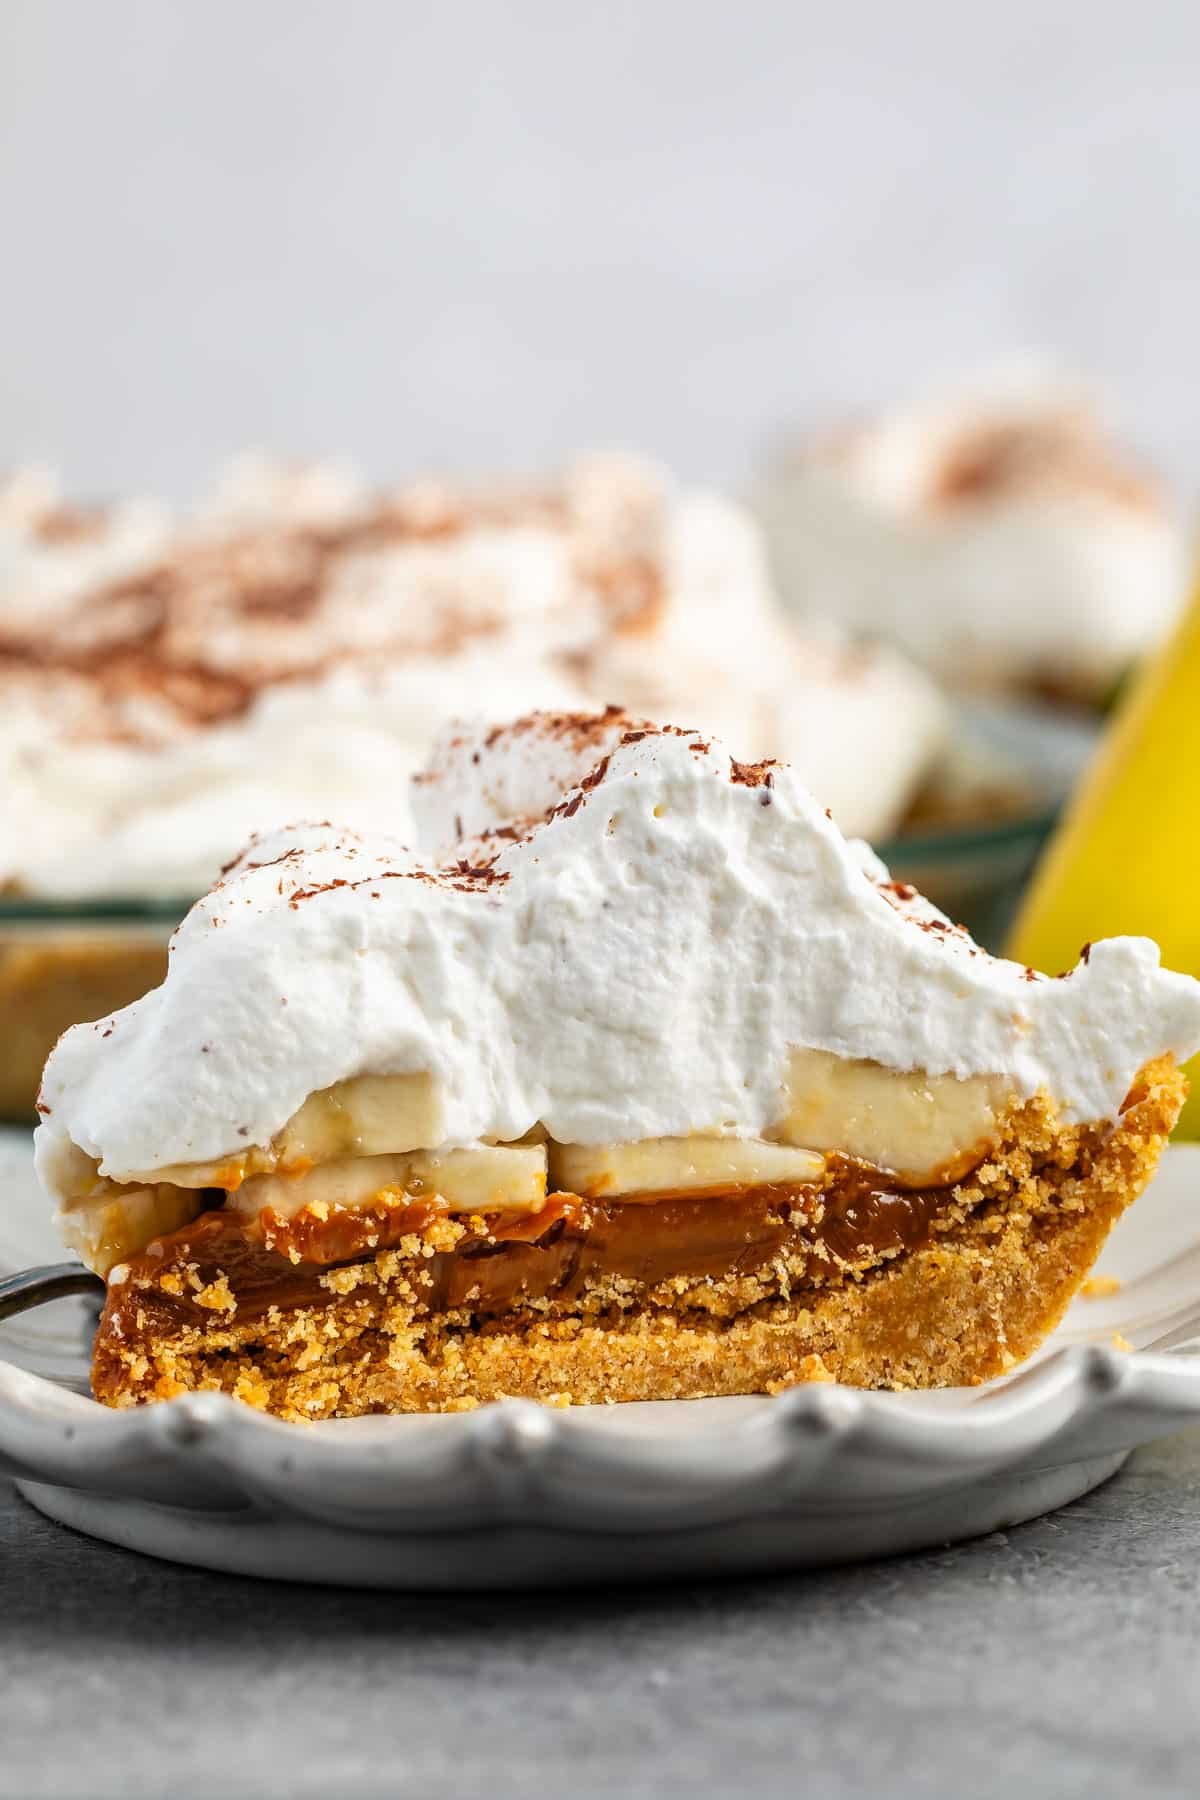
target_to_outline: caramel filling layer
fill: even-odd
[[[113,1275],[101,1334],[129,1347],[189,1326],[219,1327],[222,1317],[244,1323],[275,1309],[328,1305],[347,1286],[338,1273],[371,1264],[382,1251],[400,1254],[418,1315],[464,1310],[485,1318],[509,1312],[527,1303],[570,1302],[611,1276],[649,1288],[675,1279],[731,1280],[766,1269],[781,1256],[805,1261],[801,1280],[814,1283],[854,1272],[929,1241],[937,1215],[949,1206],[953,1188],[891,1189],[879,1171],[843,1160],[825,1189],[768,1185],[742,1192],[609,1202],[553,1193],[540,1213],[452,1216],[441,1200],[379,1201],[368,1206],[285,1217],[268,1209],[251,1219],[216,1210],[154,1243]]]

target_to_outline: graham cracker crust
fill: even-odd
[[[532,1301],[494,1319],[464,1309],[431,1316],[421,1303],[420,1270],[431,1249],[411,1244],[323,1274],[321,1299],[238,1322],[236,1296],[224,1278],[195,1285],[203,1319],[182,1321],[171,1332],[123,1328],[137,1297],[112,1290],[97,1342],[93,1379],[97,1398],[120,1408],[189,1391],[222,1390],[286,1419],[308,1420],[376,1413],[458,1411],[504,1397],[525,1397],[557,1405],[771,1393],[805,1380],[835,1380],[865,1388],[904,1389],[976,1384],[1004,1372],[1028,1356],[1057,1324],[1121,1212],[1145,1188],[1182,1104],[1187,1082],[1169,1057],[1144,1069],[1115,1125],[1064,1127],[1043,1095],[1011,1107],[995,1150],[947,1195],[925,1243],[854,1265],[798,1253],[732,1279],[680,1277],[650,1287],[611,1277],[571,1299]],[[163,1291],[178,1293],[179,1275],[167,1263]]]

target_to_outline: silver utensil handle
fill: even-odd
[[[89,1295],[98,1300],[105,1294],[105,1283],[101,1278],[77,1263],[64,1263],[35,1268],[0,1278],[0,1320],[12,1317],[32,1308],[53,1300],[79,1294]]]

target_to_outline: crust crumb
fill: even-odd
[[[1084,1282],[1080,1291],[1083,1298],[1096,1299],[1111,1297],[1121,1291],[1122,1283],[1118,1278],[1108,1275],[1093,1275]]]

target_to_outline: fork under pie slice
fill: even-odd
[[[529,716],[499,730],[453,730],[415,784],[421,851],[316,825],[256,841],[179,927],[164,985],[123,1011],[65,1034],[43,1079],[37,1162],[68,1241],[109,1284],[92,1370],[96,1396],[116,1407],[214,1388],[291,1419],[464,1408],[504,1396],[585,1403],[774,1391],[807,1378],[900,1389],[982,1381],[1029,1355],[1064,1312],[1116,1218],[1147,1182],[1184,1097],[1178,1063],[1200,1046],[1200,983],[1163,970],[1150,941],[1118,938],[1087,948],[1074,971],[1054,979],[991,957],[838,830],[784,766],[739,764],[711,739],[607,713]]]

